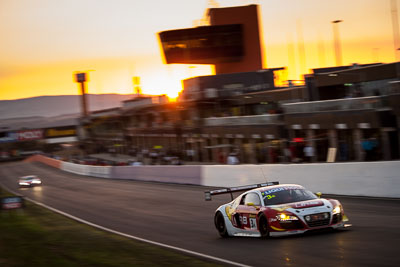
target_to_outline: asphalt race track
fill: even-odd
[[[133,181],[111,180],[87,177],[71,174],[37,163],[13,162],[0,164],[0,185],[59,210],[93,223],[124,233],[247,265],[258,266],[400,266],[400,200],[335,197],[341,201],[353,227],[349,230],[337,232],[330,232],[264,240],[256,238],[220,238],[213,224],[214,211],[219,205],[230,201],[230,195],[221,195],[208,202],[204,201],[204,192],[207,188],[197,186],[165,184]],[[17,177],[30,174],[36,174],[42,177],[43,186],[34,188],[18,189]]]

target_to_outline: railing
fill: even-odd
[[[127,130],[138,129],[154,128],[161,129],[171,129],[175,127],[175,124],[172,122],[161,122],[163,123],[153,122],[150,123],[146,122],[141,122],[139,123],[131,124],[126,127]]]
[[[278,114],[270,115],[271,114],[266,114],[264,115],[242,116],[223,117],[209,118],[205,118],[204,121],[204,126],[230,126],[251,125],[260,125],[273,124],[277,124],[282,122],[282,115]]]
[[[364,97],[343,99],[331,100],[319,101],[305,102],[285,104],[282,105],[285,114],[298,113],[308,113],[315,112],[332,111],[355,110],[375,109],[379,109],[387,107],[387,98],[384,96],[370,96],[368,97]]]
[[[100,135],[117,136],[123,136],[122,131],[122,129],[117,129],[115,130],[111,130],[101,131],[97,131],[93,134],[96,135]]]

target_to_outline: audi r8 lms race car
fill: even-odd
[[[41,179],[38,176],[34,175],[27,175],[29,176],[24,176],[19,178],[18,182],[20,187],[30,187],[35,186],[43,184],[42,183]]]
[[[302,186],[294,184],[285,184],[279,185],[279,182],[270,182],[270,183],[251,185],[232,188],[227,188],[210,191],[205,191],[206,200],[211,200],[212,195],[225,194],[230,193],[233,200],[226,204],[222,205],[216,210],[214,218],[215,226],[222,237],[233,236],[253,236],[257,237],[280,236],[305,233],[306,231],[328,228],[335,229],[343,229],[349,226],[347,217],[340,202],[334,199],[326,199],[320,198],[316,195]],[[232,192],[246,191],[234,199]]]

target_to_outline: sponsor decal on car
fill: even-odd
[[[251,218],[249,219],[250,225],[250,229],[257,229],[257,227],[256,218]]]
[[[279,228],[271,225],[271,227],[270,225],[271,229],[275,230],[276,231],[285,231],[285,229]]]
[[[263,192],[265,195],[268,195],[272,193],[279,192],[285,190],[285,188],[283,187],[279,187],[281,188],[275,188],[267,190]]]
[[[282,186],[284,187],[280,187],[267,190],[263,191],[262,193],[263,197],[265,195],[271,195],[269,194],[274,193],[286,190],[300,189],[304,187],[298,186]]]
[[[243,224],[246,225],[247,225],[247,217],[245,216],[240,216],[240,218]]]
[[[232,211],[230,206],[226,206],[225,209],[225,211],[229,219],[230,221],[232,216]]]
[[[296,203],[293,205],[295,209],[296,208],[306,208],[318,206],[324,205],[322,204],[324,203],[320,200],[312,200],[314,201],[310,201],[304,202]]]

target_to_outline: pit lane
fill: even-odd
[[[85,177],[68,173],[37,163],[12,162],[0,164],[0,183],[10,189],[37,201],[92,223],[131,235],[252,266],[309,266],[313,265],[334,266],[400,266],[400,257],[397,246],[400,242],[400,200],[356,198],[352,197],[335,197],[341,201],[353,226],[350,231],[322,233],[264,240],[253,238],[233,238],[223,239],[218,236],[213,224],[213,213],[218,206],[229,201],[229,195],[215,196],[211,202],[204,201],[204,192],[206,188],[198,186],[178,185],[132,181],[113,180]],[[17,177],[35,173],[41,177],[44,185],[34,188],[18,189]]]

